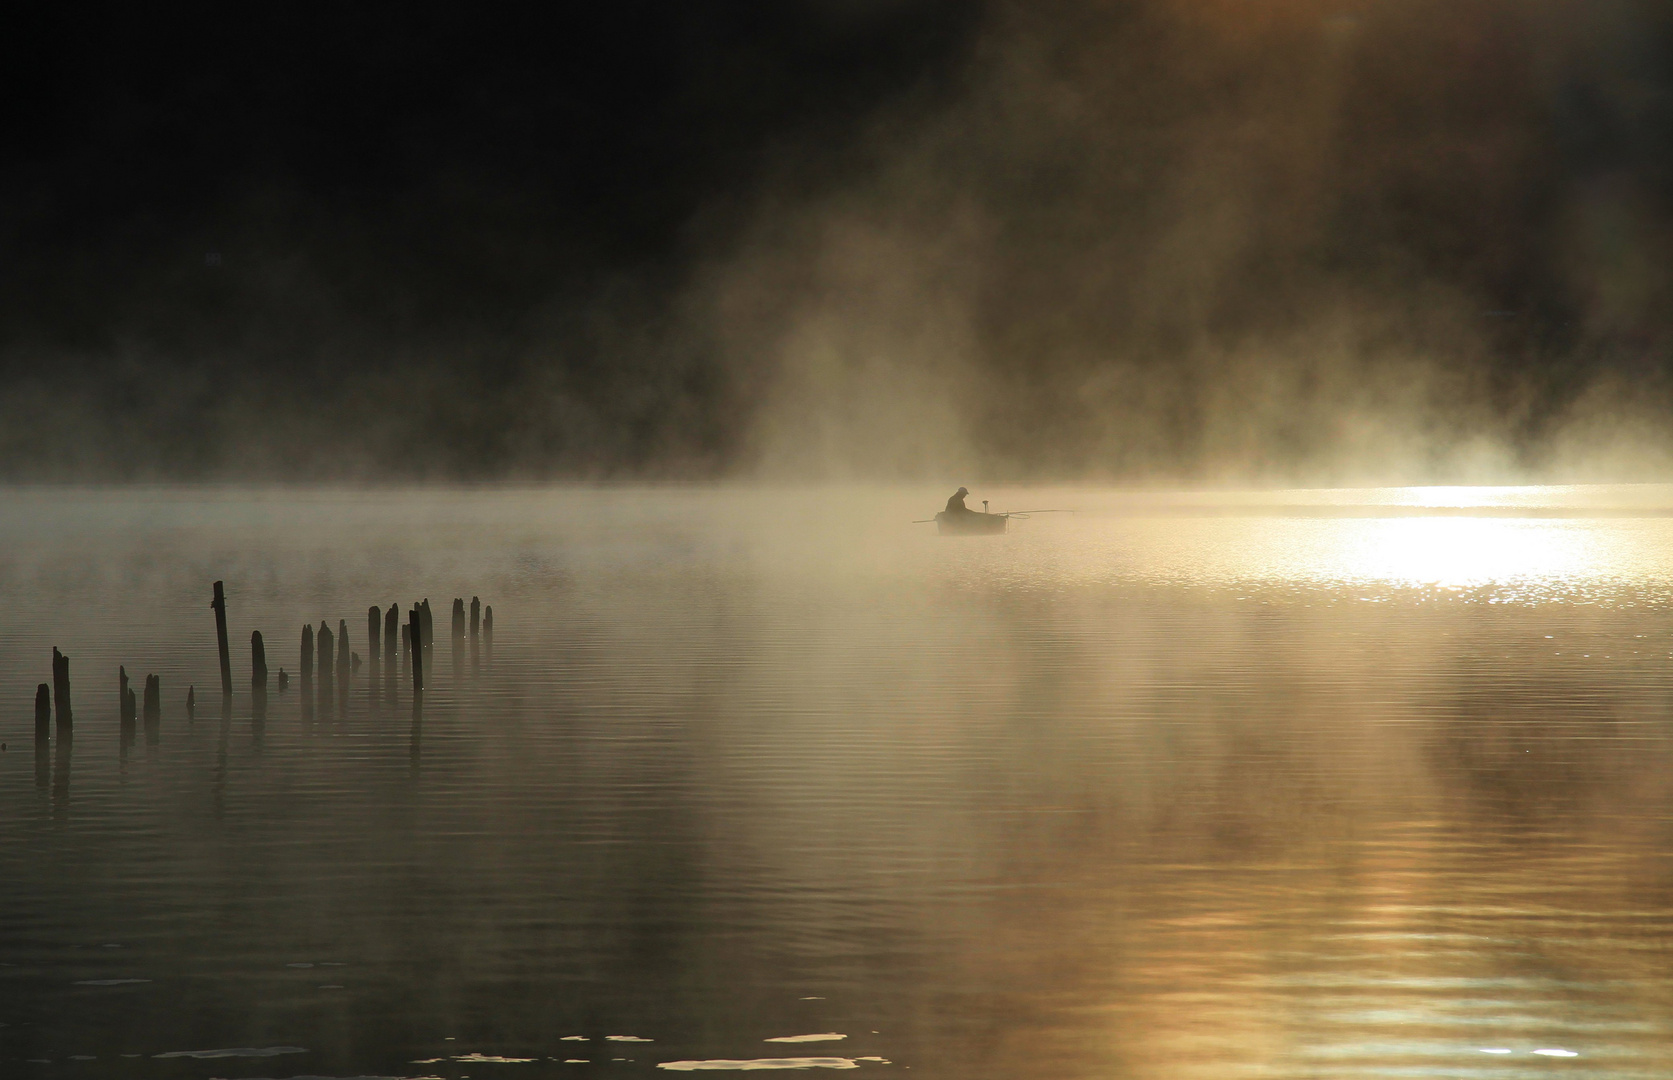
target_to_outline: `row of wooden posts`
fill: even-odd
[[[374,665],[381,659],[388,667],[388,679],[394,679],[398,633],[402,657],[410,662],[415,704],[424,687],[425,656],[433,651],[433,622],[428,598],[412,606],[405,624],[401,624],[399,606],[392,603],[386,611],[375,605],[368,609],[368,648]],[[346,621],[340,620],[336,636],[323,621],[317,633],[310,624],[302,627],[300,667],[303,694],[313,688],[317,642],[321,698],[325,698],[340,671],[345,679],[361,664],[360,656],[350,651]],[[50,738],[55,708],[58,738],[63,739],[74,732],[68,657],[53,647],[53,683],[39,683],[35,702],[35,741],[44,742]],[[491,657],[493,641],[493,610],[472,596],[468,618],[462,597],[453,601],[451,637],[456,648],[462,648],[468,637],[474,665],[485,646]],[[124,735],[131,732],[142,712],[147,733],[155,731],[161,720],[160,676],[151,674],[146,677],[142,707],[132,688],[124,665],[119,667],[119,719]],[[215,581],[211,605],[215,617],[223,699],[233,694],[224,582]],[[265,698],[269,676],[262,633],[252,631],[252,689]],[[188,719],[194,715],[195,685],[189,687],[186,702]],[[278,674],[278,691],[285,692],[290,678],[282,667]]]

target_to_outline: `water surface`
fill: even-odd
[[[766,1063],[964,1078],[1667,1076],[1673,1055],[1672,489],[1639,487],[1189,494],[984,490],[996,508],[1077,508],[1018,521],[1003,538],[939,538],[924,524],[945,491],[592,488],[401,492],[185,489],[0,491],[0,1073],[8,1077],[654,1076],[662,1065]],[[366,608],[430,598],[438,640],[421,715],[363,666],[340,701],[271,693],[261,719],[249,688],[249,631],[264,632],[271,669],[295,672],[302,623],[346,620],[353,650],[366,656]],[[56,644],[73,660],[75,738],[35,756],[31,706]],[[163,718],[156,739],[119,737],[117,665],[162,678]],[[476,595],[495,609],[492,655],[449,648],[449,605]],[[236,694],[222,714],[209,591],[227,581]]]

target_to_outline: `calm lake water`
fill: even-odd
[[[646,1077],[746,1061],[954,1078],[1670,1077],[1673,1063],[1673,488],[1631,487],[1143,494],[978,490],[996,509],[1075,508],[1016,522],[1002,538],[940,538],[925,524],[946,490],[539,489],[442,492],[173,489],[0,491],[0,1077],[28,1080],[319,1076]],[[367,655],[366,607],[429,597],[437,638],[421,719],[362,666],[341,702],[305,705],[296,682],[255,717],[248,635],[263,631],[271,669],[296,673],[302,624],[346,621],[353,651]],[[56,645],[71,658],[75,738],[35,753],[32,699]],[[162,678],[161,729],[124,747],[118,723],[117,667]],[[493,605],[495,645],[475,663],[447,641],[452,598]],[[222,714],[210,599],[213,580],[226,580],[236,694]]]

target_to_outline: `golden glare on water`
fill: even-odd
[[[1128,581],[1257,590],[1347,590],[1360,599],[1383,599],[1400,592],[1481,592],[1483,598],[1519,602],[1639,602],[1667,594],[1666,555],[1673,543],[1673,489],[1660,484],[1582,487],[1462,487],[1132,494],[1057,492],[1047,498],[1079,508],[1076,516],[1020,521],[1004,554],[975,554],[970,571],[1084,583]]]
[[[1506,580],[1568,578],[1595,566],[1601,551],[1595,531],[1555,526],[1550,522],[1464,518],[1416,518],[1356,523],[1363,526],[1342,537],[1337,554],[1343,577],[1380,580],[1396,584],[1422,585],[1453,589],[1476,587]]]

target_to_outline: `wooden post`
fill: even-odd
[[[49,759],[51,712],[51,692],[49,683],[38,684],[35,702],[35,778],[37,787],[43,790],[48,789],[50,778],[50,764]]]
[[[473,596],[471,600],[469,622],[469,637],[471,661],[473,673],[480,668],[480,655],[481,604],[479,597]]]
[[[186,708],[188,723],[195,721],[195,684],[189,686],[186,701]]]
[[[278,691],[282,694],[287,690],[289,682],[289,674],[281,667],[278,676]]]
[[[380,671],[381,647],[382,609],[378,606],[374,605],[368,608],[368,651],[367,658],[372,668],[370,676],[375,689]]]
[[[303,674],[303,704],[307,704],[313,695],[313,625],[303,623],[303,664],[301,664],[301,674]]]
[[[51,706],[51,693],[49,684],[43,683],[38,685],[35,701],[35,738],[37,742],[49,741],[50,736]]]
[[[492,659],[493,637],[493,613],[491,605],[484,608],[483,629],[483,640],[485,657],[490,663]]]
[[[414,698],[423,691],[423,639],[422,616],[420,608],[415,606],[410,615],[409,624],[409,636],[411,643],[411,657]]]
[[[222,580],[213,584],[214,596],[211,606],[215,612],[223,696],[230,696],[232,692],[231,669],[227,627],[226,604]]]
[[[319,669],[319,698],[322,704],[329,705],[334,690],[335,658],[334,636],[327,623],[322,621],[316,635]]]
[[[336,670],[339,709],[346,715],[353,667],[351,650],[347,631],[346,620],[340,620],[337,634],[338,654]]]
[[[384,614],[383,647],[383,675],[385,684],[383,689],[392,705],[398,700],[398,690],[400,675],[398,670],[397,649],[400,645],[400,635],[405,628],[401,625],[399,605],[391,604]]]
[[[398,604],[392,604],[384,616],[384,658],[386,664],[392,671],[396,664],[396,655],[397,641],[400,625],[400,616]]]
[[[264,640],[260,631],[253,631],[251,637],[252,661],[252,689],[266,690],[268,681],[268,670],[265,654]]]
[[[154,741],[160,728],[160,676],[151,673],[146,679],[143,708],[143,720],[149,741]]]
[[[137,713],[135,697],[129,686],[129,681],[124,668],[119,666],[119,744],[122,757],[125,761],[129,748],[134,744]]]
[[[450,630],[450,639],[454,679],[461,679],[464,654],[466,630],[466,617],[463,598],[455,598],[452,606]]]
[[[434,639],[433,634],[433,618],[428,598],[424,598],[420,606],[421,612],[421,633],[420,638],[423,648],[427,652],[433,648]]]
[[[70,692],[69,659],[54,646],[53,653],[53,697],[56,713],[56,725],[58,735],[61,739],[73,730],[73,717]]]
[[[124,732],[134,724],[137,711],[134,706],[134,697],[129,687],[129,678],[126,674],[124,666],[119,666],[119,721]]]

